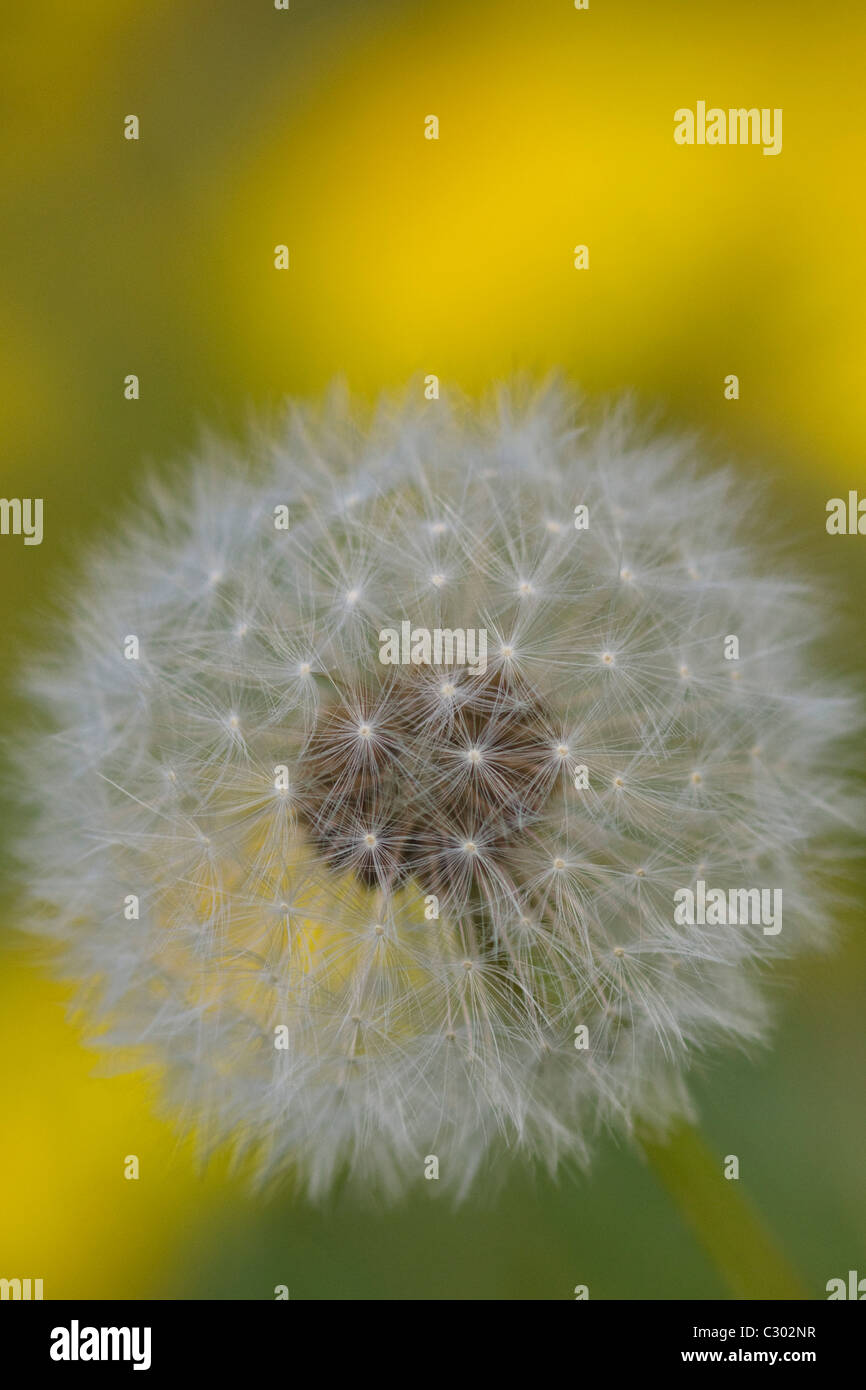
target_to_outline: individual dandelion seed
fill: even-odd
[[[690,1108],[684,1079],[692,1056],[714,1044],[760,1039],[768,1024],[758,976],[785,953],[820,943],[835,906],[820,877],[827,844],[849,818],[840,742],[857,721],[853,702],[823,681],[810,653],[826,617],[807,586],[782,578],[753,524],[754,500],[734,473],[698,467],[692,442],[643,437],[623,408],[595,426],[570,390],[556,384],[534,392],[502,389],[482,408],[386,403],[368,420],[335,394],[318,411],[293,407],[256,451],[265,463],[199,461],[183,479],[155,484],[121,534],[98,549],[71,595],[51,656],[32,668],[27,688],[43,722],[24,740],[21,764],[33,811],[22,849],[35,929],[55,939],[70,973],[89,983],[88,1004],[106,1047],[136,1048],[159,1064],[167,1099],[207,1147],[227,1140],[252,1153],[263,1177],[294,1171],[315,1195],[345,1174],[395,1195],[417,1180],[425,1153],[438,1155],[441,1180],[465,1193],[482,1167],[502,1170],[515,1154],[556,1167],[584,1157],[599,1126],[660,1128]],[[678,925],[673,894],[703,878],[728,888],[770,885],[785,891],[785,932],[770,939],[757,926]],[[406,623],[429,632],[486,631],[487,665],[382,664],[379,632]],[[735,683],[724,650],[730,633],[740,640]],[[570,525],[577,505],[587,508],[588,526]],[[138,659],[125,656],[128,635],[138,637]]]

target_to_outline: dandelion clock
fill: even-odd
[[[586,1161],[601,1131],[660,1134],[689,1114],[688,1071],[709,1051],[760,1041],[768,1030],[767,984],[789,954],[821,944],[834,913],[824,869],[851,813],[840,752],[857,716],[849,697],[826,683],[814,654],[826,617],[813,587],[785,573],[767,538],[761,505],[734,472],[706,467],[693,440],[647,434],[622,407],[593,417],[567,386],[500,389],[481,407],[408,397],[365,414],[335,390],[318,409],[293,406],[241,453],[211,442],[182,474],[154,482],[120,533],[102,542],[69,587],[64,616],[27,679],[35,719],[21,752],[31,807],[22,849],[34,928],[53,941],[103,1048],[156,1064],[167,1105],[206,1148],[228,1142],[264,1181],[290,1175],[316,1197],[347,1180],[390,1198],[418,1183],[432,1155],[440,1182],[461,1197],[522,1159],[558,1170]]]

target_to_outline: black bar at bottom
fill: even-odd
[[[108,1368],[113,1375],[214,1374],[224,1379],[232,1370],[258,1376],[269,1366],[290,1381],[310,1378],[317,1354],[325,1353],[328,1375],[334,1375],[334,1352],[353,1358],[355,1372],[362,1347],[369,1372],[389,1366],[388,1379],[406,1382],[431,1373],[431,1345],[420,1365],[413,1365],[406,1335],[412,1324],[411,1313],[400,1314],[399,1325],[368,1313],[358,1328],[343,1305],[335,1316],[289,1300],[269,1302],[13,1302],[0,1303],[3,1360],[25,1377],[33,1370],[57,1378],[84,1373],[91,1377]],[[859,1311],[834,1301],[798,1302],[614,1302],[574,1301],[565,1320],[552,1323],[550,1354],[561,1355],[560,1335],[565,1332],[576,1372],[641,1370],[665,1372],[674,1367],[809,1366],[823,1374],[846,1367],[851,1375],[862,1360],[864,1322]],[[502,1335],[496,1331],[496,1315],[488,1310],[483,1327],[477,1322],[461,1327],[453,1309],[446,1323],[435,1307],[418,1314],[420,1328],[434,1322],[436,1350],[442,1354],[456,1333],[465,1351],[467,1335],[488,1376],[493,1364],[519,1353],[520,1342],[530,1329],[509,1318]],[[441,1371],[454,1364],[455,1343]],[[533,1337],[534,1358],[545,1353]]]

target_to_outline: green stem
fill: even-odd
[[[675,1200],[691,1228],[731,1290],[732,1297],[749,1300],[802,1300],[810,1297],[749,1200],[741,1191],[739,1180],[725,1180],[722,1161],[712,1153],[696,1129],[682,1124],[665,1140],[643,1135],[640,1143],[660,1182]]]

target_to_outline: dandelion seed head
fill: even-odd
[[[291,1175],[317,1196],[343,1176],[396,1195],[418,1180],[418,1154],[439,1154],[441,1178],[464,1194],[507,1153],[557,1169],[582,1160],[598,1127],[665,1123],[690,1107],[685,1078],[694,1051],[764,1037],[769,1022],[760,982],[768,964],[824,939],[834,906],[820,869],[852,812],[841,748],[860,718],[846,692],[829,685],[813,652],[827,624],[822,599],[787,578],[751,526],[756,504],[732,472],[696,466],[692,442],[646,439],[623,408],[594,424],[565,387],[501,391],[480,409],[440,400],[436,413],[397,401],[366,417],[336,394],[319,409],[292,407],[274,432],[265,465],[200,462],[181,485],[156,482],[121,534],[95,550],[26,685],[44,731],[23,738],[20,764],[31,815],[20,850],[34,929],[55,940],[67,972],[80,978],[102,1045],[155,1062],[172,1113],[209,1148],[223,1141],[247,1152],[262,1178]],[[676,925],[673,893],[695,882],[696,866],[724,887],[782,887],[785,931]],[[381,663],[378,632],[402,625],[489,633],[489,667]],[[719,633],[737,632],[748,678],[727,669]],[[590,527],[578,533],[550,516],[570,516],[576,498],[587,505]],[[590,773],[583,790],[563,774],[577,748]],[[266,524],[274,497],[290,506],[288,532]],[[122,640],[137,633],[146,661],[125,660]],[[588,1026],[589,1050],[574,1050],[575,1024]],[[123,917],[128,894],[141,904],[136,921]],[[290,1035],[285,1051],[272,1045],[280,1024]]]

